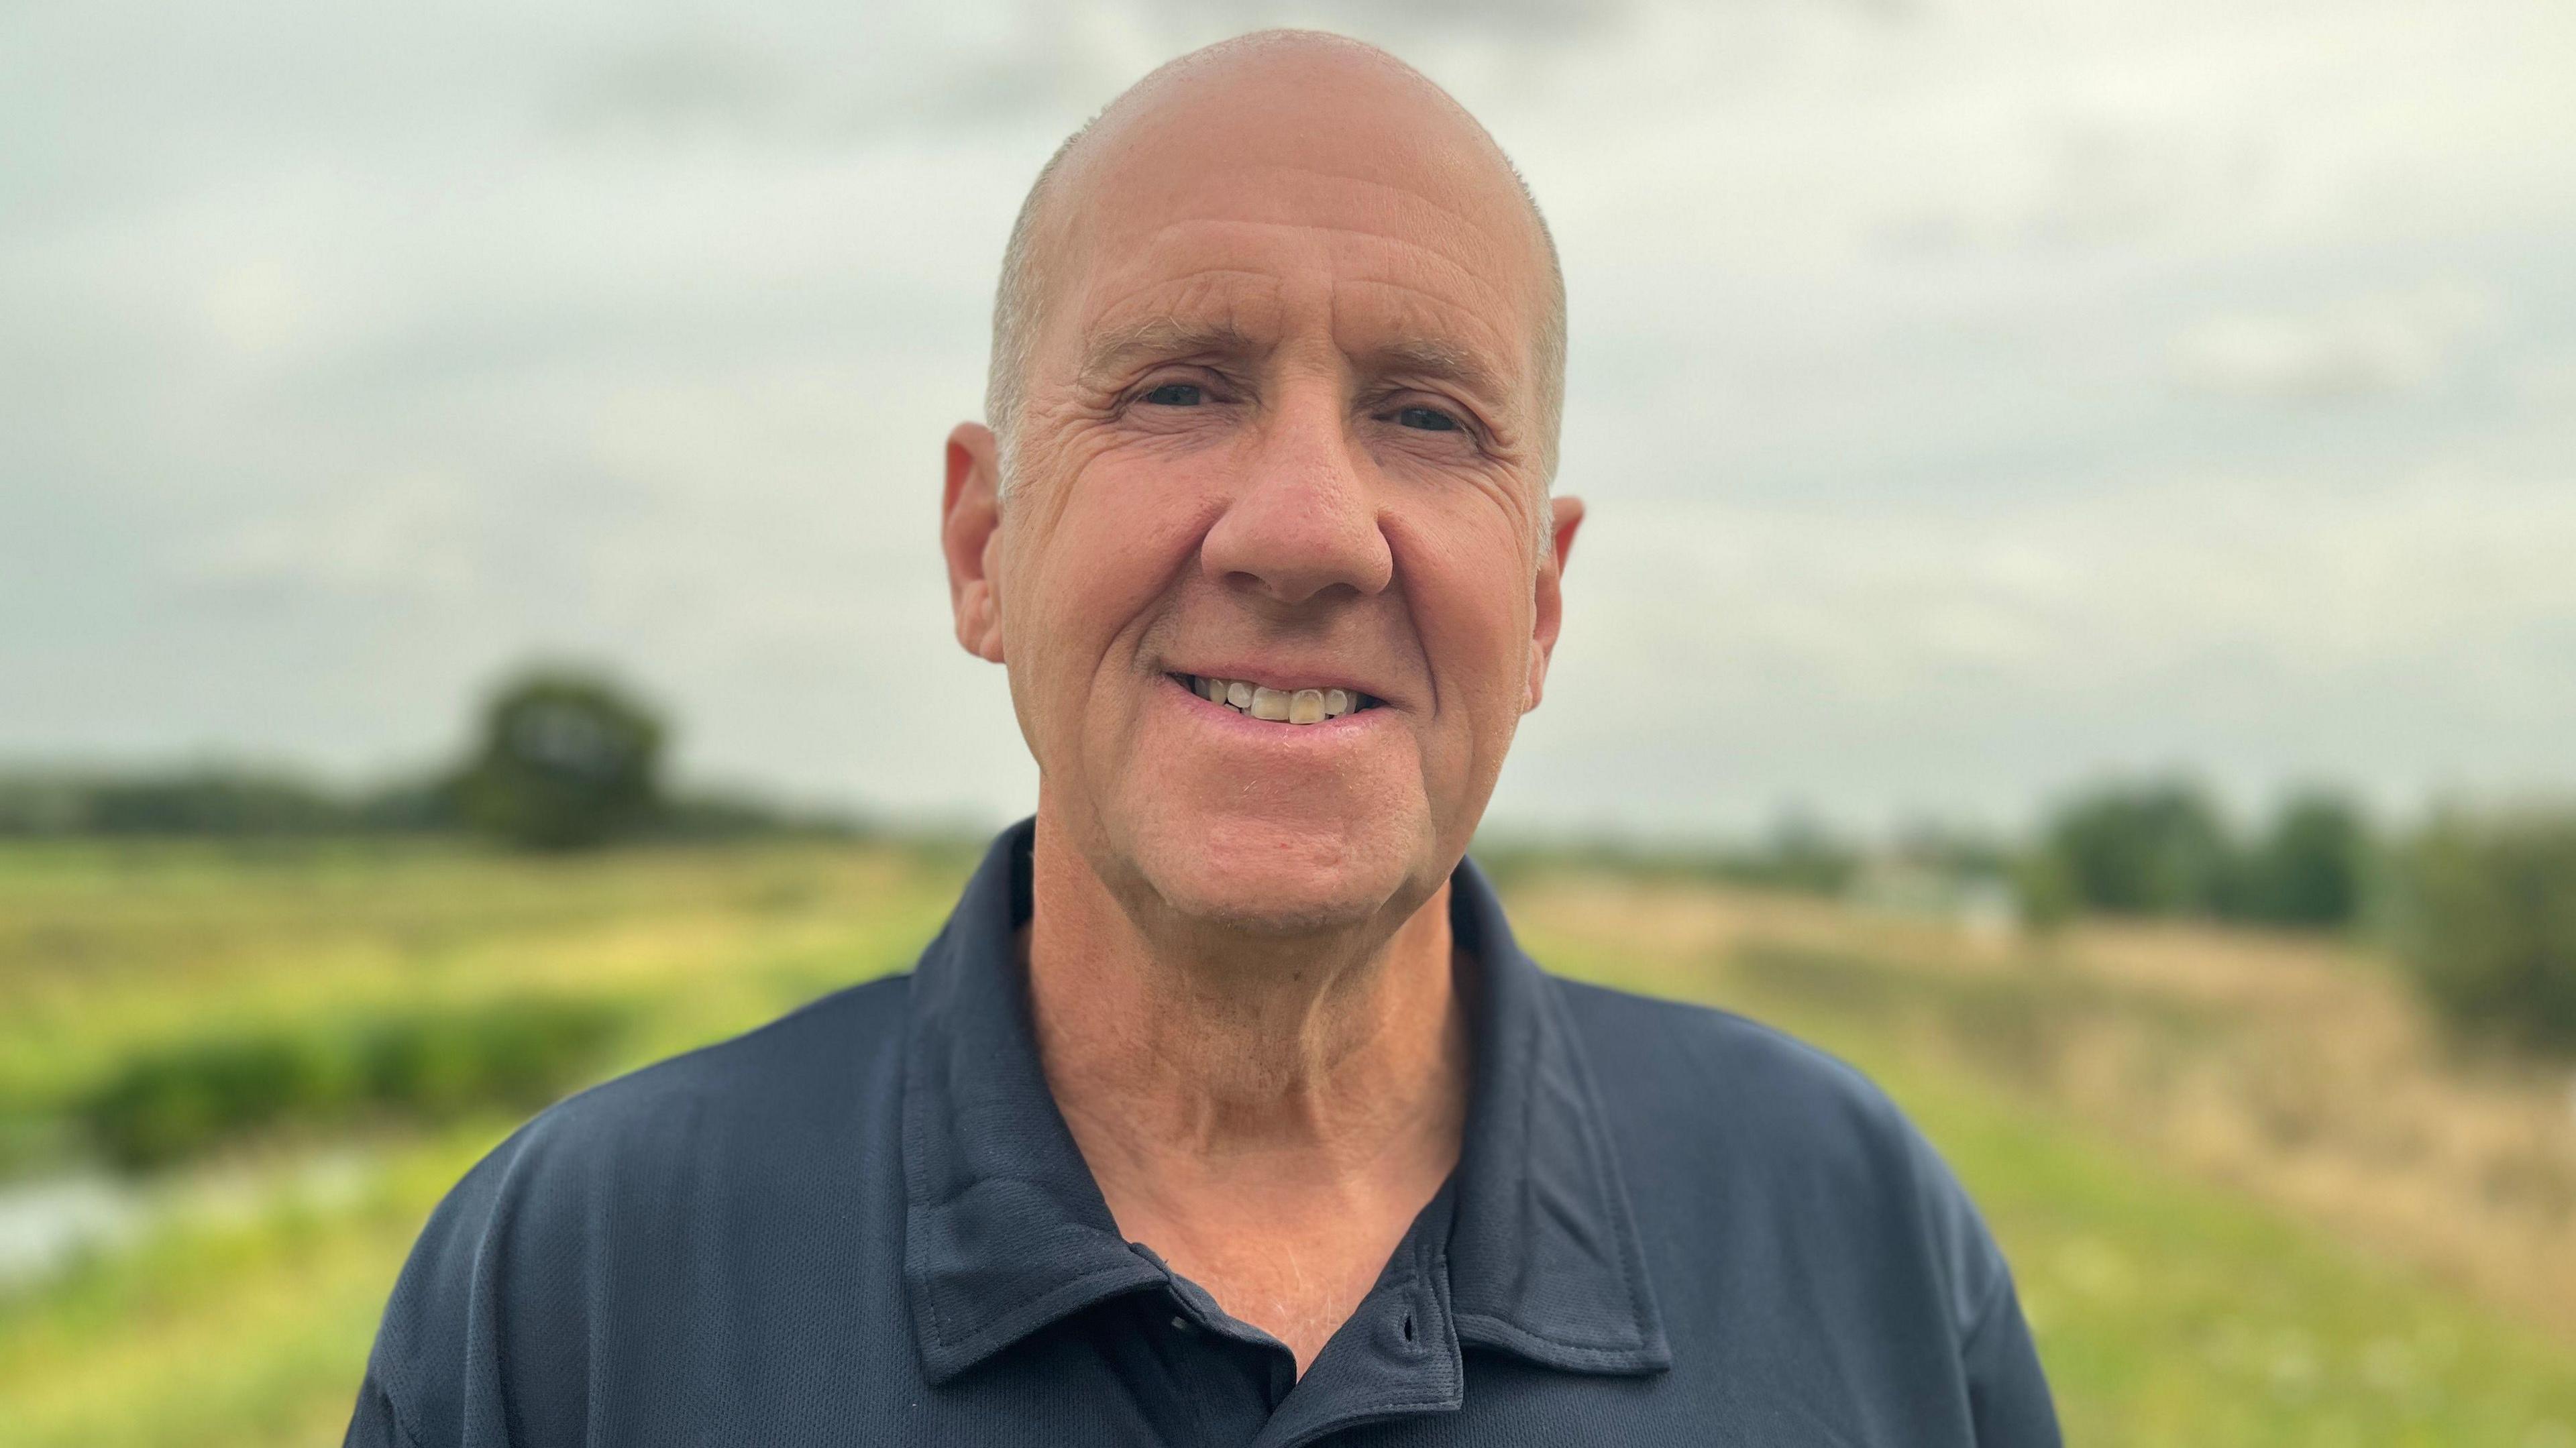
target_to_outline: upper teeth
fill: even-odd
[[[1302,725],[1316,724],[1351,712],[1361,706],[1362,696],[1340,688],[1279,689],[1240,680],[1226,680],[1202,676],[1184,676],[1191,689],[1205,698],[1259,719]]]

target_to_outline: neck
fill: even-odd
[[[1040,1056],[1051,1091],[1115,1211],[1122,1200],[1161,1215],[1212,1196],[1241,1208],[1266,1202],[1288,1215],[1394,1194],[1418,1206],[1455,1162],[1465,1114],[1468,1036],[1455,982],[1447,884],[1416,909],[1337,932],[1279,937],[1197,927],[1124,907],[1041,808],[1033,858],[1034,915],[1023,938]]]

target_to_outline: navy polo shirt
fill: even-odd
[[[1302,1379],[1287,1348],[1120,1233],[1043,1082],[1012,936],[1030,910],[1027,821],[1000,836],[914,972],[845,989],[752,1033],[621,1077],[547,1109],[475,1166],[433,1214],[393,1290],[347,1440],[406,1448],[691,1445],[1120,1445],[1744,1445],[1748,1448],[2054,1448],[2059,1429],[2004,1259],[1959,1183],[1890,1101],[1850,1067],[1742,1016],[1571,983],[1546,975],[1516,947],[1490,883],[1470,861],[1453,874],[1453,927],[1472,960],[1473,1075],[1461,1162]]]

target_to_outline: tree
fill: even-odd
[[[2576,1052],[2576,811],[2526,811],[2490,816],[2444,815],[2423,829],[2402,853],[2399,874],[2399,935],[2414,975],[2431,1002],[2457,1024],[2536,1049]]]
[[[2238,913],[2269,922],[2302,927],[2335,927],[2351,923],[2360,913],[2372,849],[2369,831],[2358,809],[2337,795],[2313,791],[2288,801],[2247,862]]]
[[[606,680],[576,671],[549,669],[528,672],[500,690],[487,707],[479,746],[457,782],[463,816],[471,825],[524,849],[565,850],[594,847],[650,824],[661,806],[658,772],[665,729],[652,712]]]
[[[2160,915],[2216,913],[2227,891],[2235,860],[2219,814],[2194,786],[2178,783],[2103,787],[2059,810],[2047,833],[2045,848],[2056,860],[2074,897],[2084,908],[2123,914]]]

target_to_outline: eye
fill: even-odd
[[[1159,406],[1196,407],[1203,399],[1203,389],[1194,383],[1171,382],[1157,386],[1143,395],[1141,401]]]
[[[1393,417],[1399,426],[1430,431],[1459,431],[1459,423],[1448,414],[1433,408],[1420,406],[1410,406],[1398,410]]]

